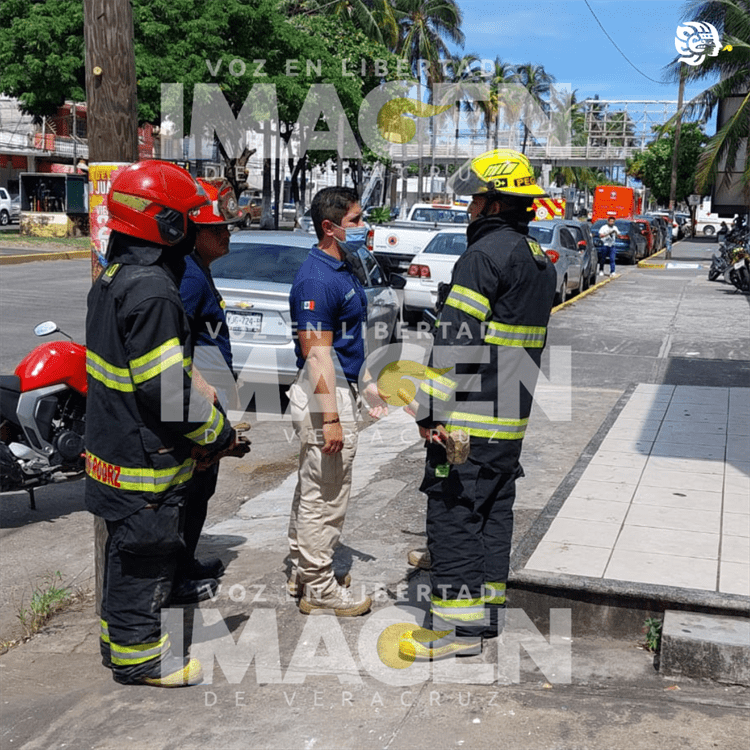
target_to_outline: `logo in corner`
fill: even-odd
[[[675,47],[680,61],[692,66],[702,65],[707,56],[715,57],[722,51],[722,47],[717,29],[710,23],[693,21],[684,23],[677,27],[675,41]],[[731,51],[731,45],[727,45],[723,49]]]

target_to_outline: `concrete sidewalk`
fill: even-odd
[[[648,653],[638,648],[644,616],[675,608],[746,615],[750,607],[747,506],[750,351],[747,341],[748,300],[708,281],[703,268],[631,269],[553,315],[543,370],[548,381],[532,416],[522,459],[527,478],[518,484],[509,624],[502,640],[491,643],[481,656],[430,666],[399,663],[394,656],[394,632],[422,616],[427,575],[406,565],[407,550],[424,545],[424,497],[418,492],[424,454],[411,421],[400,411],[361,432],[352,502],[334,564],[375,596],[374,612],[363,618],[304,617],[286,594],[285,535],[294,475],[261,493],[237,463],[221,471],[219,491],[245,497],[240,512],[207,528],[200,554],[220,554],[229,564],[216,600],[172,612],[174,640],[183,632],[208,671],[205,685],[174,691],[116,685],[98,661],[98,624],[91,602],[56,619],[42,634],[1,657],[3,747],[48,748],[389,748],[507,747],[511,750],[637,749],[745,748],[749,732],[750,690],[661,674]],[[679,243],[672,256],[702,266],[711,246]],[[560,384],[567,351],[571,365],[569,388]]]

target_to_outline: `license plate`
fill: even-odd
[[[261,331],[262,323],[262,313],[252,313],[226,312],[227,324],[231,333],[239,334],[246,333],[256,333]]]

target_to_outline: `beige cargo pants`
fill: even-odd
[[[352,468],[357,446],[357,420],[361,403],[355,388],[336,387],[337,406],[344,437],[344,446],[341,452],[334,454],[323,454],[323,416],[316,408],[311,409],[309,391],[296,381],[288,391],[292,422],[300,443],[298,478],[293,500],[288,531],[292,579],[296,577],[298,589],[320,601],[324,601],[336,593],[337,586],[332,567],[333,551],[338,542],[345,517],[352,484]]]

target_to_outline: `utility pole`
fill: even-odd
[[[138,159],[137,108],[132,8],[129,0],[84,0],[84,25],[87,114],[87,134],[89,149],[89,191],[90,231],[92,250],[92,280],[96,279],[102,269],[100,261],[106,250],[104,229],[107,219],[105,199],[112,177],[117,170]],[[103,518],[94,516],[96,609],[100,612],[107,531]]]
[[[670,220],[674,219],[675,200],[676,196],[678,153],[682,119],[682,111],[685,82],[685,69],[683,63],[680,70],[680,77],[678,93],[677,116],[674,139],[672,162],[670,191],[668,208]],[[665,253],[665,258],[671,259],[671,244],[670,242]]]

